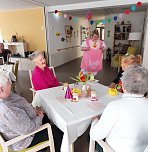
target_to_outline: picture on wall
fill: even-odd
[[[66,42],[71,42],[71,40],[73,28],[71,25],[65,25],[65,32],[66,38]]]

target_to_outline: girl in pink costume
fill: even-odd
[[[84,73],[84,74],[89,72],[90,73],[93,75],[96,75],[98,71],[102,70],[102,56],[103,58],[102,49],[103,51],[105,47],[106,49],[105,43],[103,41],[99,40],[99,34],[97,30],[94,30],[92,35],[92,39],[86,39],[86,41],[82,44],[81,49],[81,50],[85,52],[84,53],[81,64],[81,71],[85,72]]]

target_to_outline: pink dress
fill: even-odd
[[[32,73],[32,82],[34,86],[35,91],[36,90],[40,90],[54,87],[59,86],[59,83],[57,79],[56,79],[51,71],[47,65],[44,69],[45,70],[40,69],[37,65]]]
[[[96,43],[89,39],[87,39],[86,42],[87,46],[90,47],[90,50],[86,51],[84,51],[84,53],[81,64],[81,69],[84,69],[89,72],[97,72],[101,70],[102,70],[102,47],[103,41],[99,40]]]

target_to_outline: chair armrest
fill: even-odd
[[[35,131],[29,134],[25,135],[21,135],[8,141],[1,143],[2,147],[4,146],[5,147],[9,146],[17,142],[30,136],[35,134],[36,133],[41,131],[45,129],[48,129],[48,132],[51,128],[51,127],[49,123],[45,124],[39,127],[40,128]]]
[[[98,140],[97,143],[103,148],[104,152],[114,152],[112,148],[105,142],[102,140]]]
[[[31,88],[29,89],[33,92],[35,92],[37,91],[33,88]]]

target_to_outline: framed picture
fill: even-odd
[[[65,30],[66,40],[67,42],[71,42],[71,40],[73,28],[71,25],[65,25]]]

